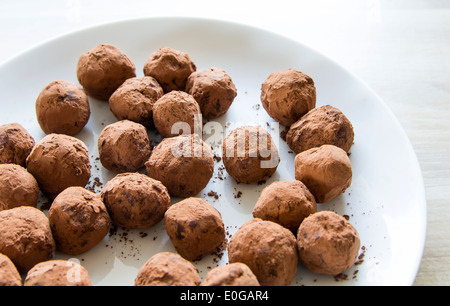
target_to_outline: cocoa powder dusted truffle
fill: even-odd
[[[167,209],[170,205],[170,197],[166,187],[160,182],[140,173],[124,173],[118,175],[107,183],[103,188],[101,192],[101,196],[110,214],[113,223],[120,226],[130,228],[147,228],[156,224],[162,220]]]
[[[265,180],[274,174],[280,161],[279,156],[278,149],[269,133],[264,129],[258,126],[244,126],[236,129],[229,133],[223,140],[222,155],[224,165],[228,174],[238,182],[245,183],[254,183]]]
[[[63,260],[50,260],[36,264],[33,268],[28,271],[24,282],[24,286],[92,286],[92,284],[87,270],[82,266],[80,264],[73,261]]]
[[[98,147],[100,160],[103,166],[107,169],[116,172],[131,172],[136,171],[143,167],[145,162],[149,158],[151,151],[150,143],[146,129],[143,125],[127,120],[122,120],[109,125],[104,128],[100,134],[98,141]]]
[[[201,280],[196,269],[193,264],[176,253],[166,252],[160,252],[150,258],[140,269],[135,279],[135,286],[197,286],[201,285]]]
[[[36,144],[27,159],[27,169],[37,180],[41,190],[48,196],[53,199],[62,191],[67,188],[73,186],[85,186],[90,179],[91,169],[88,150],[85,144],[80,140],[71,136],[60,134],[51,134],[46,136]]]
[[[310,270],[316,273],[334,275],[344,272],[354,264],[357,258],[360,247],[360,239],[357,230],[343,217],[331,211],[321,211],[306,218],[299,227],[297,235],[297,242],[300,261]]]
[[[0,204],[0,210],[3,203],[4,209],[8,209],[20,206],[31,206],[36,207],[38,200],[40,190],[37,182],[34,177],[21,166],[14,164],[0,164]]]
[[[171,196],[185,198],[193,196],[197,194],[206,187],[213,174],[214,168],[214,161],[211,148],[196,134],[190,135],[182,135],[163,139],[161,143],[154,148],[149,160],[145,163],[147,171],[150,177],[160,181],[166,186]]]
[[[202,69],[192,73],[187,80],[186,87],[186,92],[192,95],[199,104],[204,117],[208,119],[214,119],[226,113],[237,95],[237,90],[231,78],[225,70],[217,67],[211,67],[213,68]]]
[[[302,116],[315,107],[316,103],[316,90],[313,79],[306,74],[294,69],[287,69],[280,71],[271,73],[263,83],[261,90],[261,101],[263,106],[269,115],[284,126],[289,126],[298,120]]]
[[[40,93],[35,104],[37,120],[42,130],[47,134],[56,133],[60,134],[75,135],[79,133],[88,122],[90,115],[90,107],[87,95],[84,90],[69,81],[59,80],[49,83]]]
[[[352,177],[352,168],[350,160],[346,152],[340,148],[332,145],[324,145],[318,148],[313,148],[298,154],[295,158],[295,178],[305,184],[314,196],[318,203],[325,203],[335,198],[343,193],[351,185]]]
[[[325,144],[335,145],[347,152],[350,150],[354,140],[354,133],[352,124],[346,116],[338,109],[330,105],[326,105],[313,109],[303,116],[296,122],[292,124],[286,136],[286,141],[288,145],[295,153],[299,153],[314,147],[318,147]]]
[[[254,207],[253,212],[253,217],[275,222],[295,232],[304,218],[317,211],[317,205],[314,197],[305,185],[299,181],[286,181],[282,182],[274,182],[263,189]]]
[[[180,255],[189,260],[195,260],[213,251],[222,244],[225,238],[225,233],[224,226],[221,214],[212,206],[206,201],[200,198],[192,197],[181,201],[171,206],[165,214],[164,219],[165,228],[168,235],[175,248]]]
[[[79,82],[87,93],[89,95],[95,98],[107,101],[116,89],[126,80],[136,76],[134,63],[129,59],[127,55],[115,46],[108,44],[100,44],[80,56],[76,69],[77,77]]]
[[[242,225],[230,240],[228,250],[229,263],[241,262],[247,265],[257,277],[259,282],[263,286],[288,286],[296,275],[298,259],[295,236],[287,229],[276,223],[255,218]]]
[[[23,126],[17,123],[9,123],[11,124],[0,125],[0,164],[7,163],[12,163],[20,165],[24,167],[26,166],[26,159],[35,145],[35,142],[33,138]]]
[[[89,250],[95,246],[105,237],[109,230],[111,221],[106,208],[102,201],[100,196],[82,187],[69,187],[59,194],[53,202],[48,212],[48,216],[54,239],[58,250],[66,254],[75,255],[81,254]]]
[[[22,278],[14,264],[8,257],[3,254],[0,253],[0,287],[5,286],[22,286]]]
[[[187,79],[192,72],[196,71],[196,67],[189,54],[169,47],[163,47],[152,53],[148,58],[144,65],[143,71],[145,76],[153,76],[160,84],[166,93],[175,90],[185,90],[185,87]]]
[[[144,77],[127,79],[112,95],[109,100],[109,105],[112,112],[118,120],[125,120],[125,119],[139,123],[147,127],[153,126],[153,105],[163,94],[163,89],[153,77],[148,76]]]
[[[258,286],[260,285],[257,278],[247,265],[237,262],[235,263],[231,263],[224,266],[219,266],[214,268],[208,272],[202,286]]]
[[[5,210],[0,212],[0,252],[9,257],[18,269],[20,273],[25,273],[37,263],[51,259],[55,250],[55,244],[50,227],[48,218],[43,212],[36,208],[27,206],[23,206]]]

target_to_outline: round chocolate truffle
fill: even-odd
[[[107,44],[100,44],[80,56],[76,69],[77,77],[79,82],[87,93],[89,95],[95,98],[107,101],[117,88],[126,80],[136,76],[134,63],[129,59],[127,55],[115,46]]]
[[[186,84],[186,92],[192,95],[199,104],[204,117],[208,119],[214,119],[226,113],[237,95],[237,90],[231,78],[224,69],[213,67],[211,68],[203,69],[193,72],[189,77]]]
[[[238,182],[243,183],[254,183],[265,180],[274,174],[280,161],[277,147],[269,133],[264,129],[258,126],[244,126],[234,130],[223,139],[222,156],[224,165],[228,174]]]
[[[135,286],[197,286],[201,285],[201,280],[196,269],[193,264],[176,253],[166,252],[160,252],[150,258],[140,269],[135,279]]]
[[[303,219],[313,213],[317,212],[317,205],[314,197],[305,185],[299,181],[284,181],[282,182],[274,182],[263,189],[254,207],[253,212],[253,217],[275,222],[285,227],[294,232],[296,232]]]
[[[208,272],[202,286],[258,286],[260,285],[257,278],[248,266],[242,263],[235,262],[237,263],[231,263],[224,266],[218,266],[214,268]]]
[[[146,77],[128,79],[112,94],[109,100],[109,105],[112,112],[118,120],[125,120],[125,119],[139,123],[147,127],[153,127],[153,105],[163,94],[163,89],[153,77]]]
[[[24,282],[24,286],[92,286],[92,284],[87,270],[82,266],[80,264],[73,261],[63,260],[50,260],[36,264],[33,268],[28,271]]]
[[[79,133],[88,122],[90,115],[90,108],[88,98],[83,89],[70,82],[62,80],[58,80],[50,83],[40,92],[35,104],[38,123],[42,129],[46,134],[56,133],[60,134],[75,135]]]
[[[17,123],[9,123],[11,124],[0,125],[0,164],[7,163],[11,163],[20,165],[24,167],[26,166],[26,159],[35,145],[35,142],[33,138],[24,127]]]
[[[263,286],[285,286],[289,285],[295,276],[297,271],[298,257],[295,237],[292,232],[276,223],[255,218],[242,225],[230,240],[228,250],[229,263],[241,262],[247,265],[257,277],[259,282]]]
[[[297,243],[300,261],[310,270],[316,273],[332,275],[336,275],[343,272],[352,266],[356,261],[360,247],[360,239],[357,230],[343,217],[331,211],[322,211],[311,215],[304,220],[298,229],[297,238]]]
[[[5,210],[0,212],[0,252],[9,257],[18,269],[20,273],[25,273],[37,263],[51,259],[56,248],[47,216],[43,212],[36,208],[28,206],[23,206]]]
[[[154,123],[159,133],[163,137],[168,137],[177,136],[181,134],[191,134],[195,132],[195,124],[199,125],[198,129],[201,130],[202,124],[202,118],[200,108],[196,100],[190,95],[185,92],[179,91],[171,91],[159,99],[155,104],[153,109],[154,113]]]
[[[36,144],[27,159],[27,169],[37,180],[41,190],[48,196],[53,199],[62,191],[67,188],[73,186],[80,186],[84,187],[90,179],[91,169],[88,150],[85,144],[80,140],[71,136],[60,134],[51,134],[46,136]]]
[[[291,126],[286,136],[286,141],[288,145],[295,153],[299,153],[314,147],[320,147],[321,145],[328,144],[337,146],[348,152],[353,144],[354,138],[354,131],[351,123],[345,115],[338,109],[330,105],[326,105],[311,110]]]
[[[2,254],[0,254],[0,287],[7,286],[22,286],[22,278],[14,264],[8,257]]]
[[[14,164],[0,164],[0,202],[4,204],[5,208],[3,209],[8,209],[21,206],[31,206],[36,207],[38,200],[40,190],[37,182],[34,177],[21,166]]]
[[[190,135],[182,135],[163,139],[162,142],[155,147],[149,159],[145,164],[149,176],[162,182],[167,188],[171,196],[185,198],[193,196],[199,193],[209,182],[213,174],[214,168],[214,161],[211,148],[196,134]]]
[[[101,196],[110,214],[113,223],[119,226],[130,228],[147,228],[156,224],[162,220],[167,209],[171,205],[170,197],[165,186],[160,182],[140,173],[123,173],[118,175],[107,183],[103,188],[101,192]]]
[[[110,227],[111,221],[106,208],[102,201],[100,196],[82,187],[69,187],[59,194],[54,200],[49,210],[48,215],[50,225],[56,244],[57,249],[65,254],[74,255],[79,255],[89,250],[99,243],[104,238],[108,232]]]
[[[128,120],[122,120],[109,125],[104,128],[100,134],[98,141],[98,147],[100,160],[103,166],[107,169],[116,172],[131,172],[136,171],[143,167],[145,162],[149,158],[151,151],[151,147],[146,128],[142,125]]]
[[[287,69],[280,71],[271,73],[263,83],[261,90],[261,101],[263,106],[269,115],[284,126],[289,126],[295,122],[309,111],[315,107],[316,103],[316,90],[313,79],[306,74],[294,69]]]
[[[151,76],[155,78],[163,88],[165,93],[175,90],[185,90],[185,87],[187,79],[192,72],[196,71],[196,67],[189,54],[168,47],[164,47],[159,49],[150,55],[144,65],[143,71],[145,76]]]
[[[224,242],[225,236],[224,226],[221,214],[211,205],[206,201],[200,198],[192,197],[181,201],[171,206],[164,215],[164,223],[166,231],[175,248],[180,255],[189,260],[195,260],[213,251]]]
[[[346,152],[340,148],[332,145],[324,145],[318,148],[313,148],[299,153],[295,158],[295,178],[305,184],[314,196],[318,203],[325,203],[335,198],[343,193],[351,185],[352,179],[352,168],[350,160]]]

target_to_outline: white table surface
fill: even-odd
[[[113,21],[139,17],[172,16],[204,17],[238,22],[264,28],[300,41],[325,54],[340,63],[368,83],[396,115],[410,139],[417,155],[423,173],[427,197],[428,217],[426,242],[421,265],[414,285],[450,285],[450,202],[450,62],[450,0],[314,0],[262,0],[256,1],[230,0],[226,1],[198,0],[185,1],[179,0],[154,1],[148,0],[1,0],[0,5],[0,63],[37,44],[62,34],[90,26]]]

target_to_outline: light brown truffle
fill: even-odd
[[[37,208],[26,206],[22,206],[6,210],[0,212],[0,252],[9,257],[18,269],[20,273],[25,273],[37,263],[51,259],[55,250],[55,244],[50,227],[48,219],[44,213]]]
[[[17,123],[9,123],[11,124],[0,125],[0,164],[7,163],[12,163],[20,165],[24,167],[26,166],[26,159],[35,145],[35,142],[33,138],[24,127]]]
[[[151,257],[140,269],[135,279],[135,286],[197,286],[201,285],[201,280],[196,269],[193,264],[175,253],[167,252],[161,252]]]
[[[196,134],[190,135],[182,135],[165,139],[154,148],[149,160],[145,164],[149,176],[162,182],[167,188],[171,196],[185,198],[193,196],[197,194],[206,187],[212,177],[214,169],[214,162],[211,148]]]
[[[297,235],[297,243],[300,261],[310,270],[316,273],[332,275],[336,275],[343,272],[352,266],[356,261],[360,247],[360,239],[357,230],[343,217],[331,211],[321,211],[306,218],[299,227]]]
[[[71,136],[60,134],[49,134],[37,143],[30,154],[27,159],[27,169],[37,180],[41,190],[53,200],[61,191],[72,186],[79,186],[84,187],[90,179],[91,169],[88,150],[85,144],[80,140]]]
[[[189,260],[196,260],[213,251],[224,242],[225,236],[224,226],[221,214],[211,205],[206,201],[200,198],[192,197],[181,201],[171,206],[164,215],[164,223],[166,231],[175,248],[180,255]]]
[[[317,205],[314,197],[305,185],[299,181],[285,181],[281,182],[276,182],[272,183],[263,189],[253,209],[253,217],[275,222],[285,227],[294,232],[296,232],[303,219],[313,213],[317,212]]]
[[[167,209],[171,204],[169,195],[166,187],[160,182],[140,173],[124,173],[118,175],[108,182],[103,188],[101,192],[101,196],[110,214],[113,223],[119,226],[130,228],[147,228],[156,224],[162,220]]]
[[[346,152],[340,148],[332,145],[324,145],[318,148],[313,148],[298,154],[295,158],[295,178],[305,184],[314,196],[318,203],[324,203],[329,201],[340,195],[351,185],[352,177],[352,168],[350,160]]]
[[[280,161],[279,156],[278,149],[269,133],[264,129],[258,126],[244,126],[236,129],[229,133],[223,140],[222,155],[224,165],[228,174],[238,182],[243,183],[254,183],[265,180],[274,174]]]
[[[95,246],[105,237],[109,230],[111,221],[106,208],[102,201],[100,196],[82,187],[69,187],[59,194],[53,202],[49,210],[48,215],[50,225],[56,244],[57,249],[65,254],[74,255],[79,255],[89,250]]]
[[[187,79],[192,72],[196,71],[196,67],[189,54],[167,47],[163,47],[154,52],[149,56],[144,65],[143,70],[145,76],[151,76],[155,78],[163,88],[165,93],[175,90],[180,90],[184,91],[185,89]]]
[[[258,286],[260,285],[257,278],[248,266],[242,263],[235,262],[237,263],[231,263],[224,266],[219,266],[214,268],[208,272],[202,286]]]
[[[62,80],[57,80],[48,84],[40,93],[35,104],[37,120],[42,130],[47,134],[56,133],[61,134],[65,134],[73,136],[78,134],[88,122],[90,115],[90,107],[87,95],[79,86],[70,82]]]
[[[3,254],[0,254],[0,287],[5,286],[22,286],[22,278],[14,264],[8,257]]]
[[[76,69],[77,77],[79,82],[87,93],[89,95],[95,98],[107,101],[117,88],[126,80],[136,76],[134,63],[129,59],[127,55],[115,46],[108,44],[100,44],[80,56]]]
[[[298,119],[316,106],[316,90],[313,79],[306,74],[294,69],[288,69],[271,73],[263,83],[261,90],[261,101],[263,106],[269,115],[284,126],[289,126],[298,120]]]
[[[330,105],[326,105],[313,109],[303,116],[296,122],[292,124],[286,136],[286,141],[289,147],[297,154],[314,147],[318,147],[325,144],[328,144],[337,146],[348,152],[353,144],[354,138],[353,126],[346,116],[338,109]]]
[[[145,77],[128,79],[112,94],[109,100],[109,105],[112,112],[118,120],[125,120],[125,119],[139,123],[147,127],[153,127],[153,105],[163,94],[163,89],[153,77],[147,76]]]
[[[154,123],[159,133],[163,137],[168,137],[177,136],[181,134],[191,134],[195,132],[195,124],[199,124],[198,128],[201,132],[202,122],[202,118],[200,108],[196,100],[190,94],[180,91],[171,91],[159,99],[154,106]]]
[[[50,260],[36,264],[33,268],[28,271],[24,282],[24,286],[92,286],[92,284],[87,270],[82,266],[80,264],[73,261],[63,260]]]
[[[259,282],[263,286],[288,286],[296,275],[298,260],[295,235],[287,229],[276,223],[255,218],[242,225],[230,240],[228,250],[229,263],[241,262],[247,265],[257,277]]]
[[[24,205],[36,207],[38,200],[40,190],[37,182],[34,177],[21,166],[14,164],[0,164],[0,202],[4,204],[4,209],[8,209]],[[2,205],[0,203],[0,211]]]
[[[237,95],[237,90],[231,78],[225,70],[217,67],[211,67],[213,68],[202,69],[192,73],[187,80],[186,87],[186,91],[193,96],[200,106],[201,111],[204,117],[208,119],[214,119],[219,117],[226,113]]]
[[[105,127],[100,134],[98,141],[98,148],[100,160],[103,166],[110,171],[119,172],[131,172],[136,171],[143,167],[150,155],[151,151],[151,147],[146,128],[142,125],[128,120],[123,120],[111,124]]]

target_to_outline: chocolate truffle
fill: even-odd
[[[175,248],[180,255],[189,260],[195,260],[213,251],[224,242],[225,236],[224,226],[221,215],[215,208],[206,201],[200,198],[192,197],[181,201],[171,206],[164,215],[164,223],[166,231]]]
[[[185,198],[193,196],[199,193],[209,182],[213,174],[214,168],[214,162],[211,148],[196,134],[190,135],[182,135],[163,139],[161,143],[154,148],[149,160],[145,163],[147,171],[150,177],[160,181],[166,186],[171,196]]]
[[[155,78],[163,88],[165,93],[175,90],[185,90],[185,87],[187,79],[192,72],[196,71],[196,67],[189,54],[168,47],[164,47],[159,49],[150,55],[144,65],[143,71],[145,76],[151,76]]]
[[[22,278],[14,264],[8,257],[2,254],[0,254],[0,287],[5,286],[22,286]]]
[[[181,91],[171,91],[159,99],[155,104],[153,109],[154,113],[154,123],[159,133],[163,137],[168,137],[177,136],[181,134],[190,134],[195,132],[195,123],[199,124],[199,130],[201,130],[202,124],[202,118],[200,108],[196,100],[190,95]]]
[[[35,145],[35,142],[33,138],[24,127],[17,123],[9,123],[11,124],[0,125],[0,164],[7,163],[12,163],[20,165],[24,167],[26,166],[26,159]]]
[[[298,261],[298,257],[295,237],[292,232],[276,223],[255,218],[242,225],[230,240],[228,250],[229,263],[241,262],[247,265],[257,277],[259,282],[263,286],[288,286],[296,275]]]
[[[101,192],[101,196],[110,214],[112,220],[116,225],[128,228],[147,228],[156,224],[162,220],[167,209],[170,205],[170,197],[165,186],[160,182],[140,173],[123,173],[118,175],[107,183],[103,188]]]
[[[109,100],[109,105],[112,112],[118,120],[125,120],[125,119],[139,123],[147,127],[153,127],[153,105],[163,94],[163,89],[153,77],[148,76],[146,77],[128,79],[112,94]]]
[[[318,147],[325,144],[328,144],[337,146],[348,152],[353,144],[354,138],[354,131],[351,123],[345,115],[338,109],[330,105],[326,105],[313,109],[303,116],[296,122],[292,124],[286,136],[286,141],[288,145],[295,153],[299,153],[314,147]]]
[[[129,59],[127,55],[115,46],[108,44],[100,44],[80,56],[76,69],[77,77],[79,82],[87,93],[89,95],[95,98],[107,101],[117,88],[126,80],[136,76],[134,63]]]
[[[269,133],[264,129],[258,126],[244,126],[236,129],[229,133],[223,140],[222,155],[224,165],[228,174],[238,182],[243,183],[254,183],[265,180],[274,174],[280,161],[277,147]]]
[[[334,275],[344,272],[354,264],[357,258],[360,247],[360,239],[357,230],[343,217],[331,211],[322,211],[311,215],[304,220],[298,229],[297,238],[297,243],[300,261],[310,270],[316,273]]]
[[[131,172],[136,171],[143,167],[145,162],[149,158],[151,151],[151,147],[146,128],[142,125],[128,120],[122,120],[109,125],[104,128],[100,134],[98,141],[98,147],[100,160],[103,166],[107,169],[116,172]]]
[[[237,90],[231,78],[224,69],[213,67],[212,68],[202,69],[192,73],[187,80],[186,87],[186,92],[192,95],[199,104],[203,116],[208,119],[214,119],[226,113],[237,95]]]
[[[316,103],[316,90],[313,79],[306,74],[294,69],[287,69],[280,71],[271,73],[263,83],[261,90],[261,101],[263,106],[269,115],[284,126],[289,126],[298,120],[302,116],[315,107]]]
[[[4,209],[8,209],[24,205],[36,207],[38,200],[40,190],[37,182],[34,177],[21,166],[14,164],[0,164],[0,202],[6,205]]]
[[[201,280],[196,269],[193,264],[175,253],[167,252],[160,252],[150,258],[140,269],[135,280],[135,286],[197,286],[201,285]]]
[[[78,263],[66,260],[50,260],[36,264],[33,268],[28,271],[24,282],[24,286],[92,286],[92,284],[87,270]]]
[[[324,145],[318,148],[313,148],[298,154],[295,158],[295,178],[305,184],[314,196],[318,203],[324,203],[329,201],[340,195],[351,185],[352,177],[352,168],[350,160],[346,152],[340,148],[332,145]]]
[[[55,250],[55,244],[50,227],[48,219],[44,213],[36,208],[28,206],[23,206],[5,210],[0,212],[0,252],[9,257],[18,269],[20,273],[25,273],[37,263],[51,259]]]
[[[109,230],[111,221],[106,208],[102,201],[100,196],[82,187],[69,187],[60,193],[53,202],[49,210],[48,215],[50,225],[56,244],[57,249],[65,254],[74,255],[79,255],[89,250],[99,243],[106,235]]]
[[[208,272],[202,286],[258,286],[260,285],[256,277],[247,265],[241,263],[235,262],[237,263],[231,263],[224,266],[219,266],[214,268]]]
[[[47,134],[56,133],[61,134],[65,134],[74,136],[80,132],[88,122],[90,115],[90,108],[88,98],[83,89],[72,83],[64,80],[59,80],[49,83],[40,93],[35,104],[37,120],[42,130]]]
[[[296,232],[300,224],[304,218],[317,211],[317,205],[314,197],[305,185],[299,181],[284,181],[282,182],[274,182],[263,189],[254,207],[253,212],[253,217],[275,222],[285,227],[294,232]]]
[[[60,134],[51,134],[46,136],[36,144],[27,159],[27,169],[37,180],[41,190],[48,196],[53,199],[62,191],[68,187],[75,186],[80,186],[84,187],[88,182],[90,178],[90,163],[88,150],[85,144],[80,140],[71,136]]]

